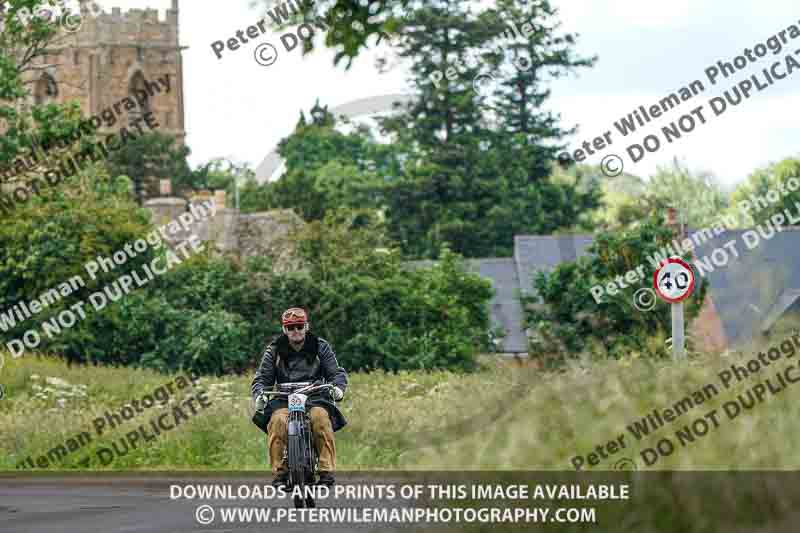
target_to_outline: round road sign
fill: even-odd
[[[695,283],[695,277],[691,266],[681,259],[676,257],[672,257],[664,261],[654,274],[654,287],[656,292],[661,299],[669,303],[677,303],[688,297],[692,293]]]

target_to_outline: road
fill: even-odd
[[[231,485],[235,494],[239,485],[260,486],[269,485],[270,474],[237,473],[233,475],[173,473],[148,475],[87,474],[55,476],[0,476],[0,530],[4,533],[38,533],[49,532],[70,533],[164,533],[250,531],[275,531],[290,532],[313,531],[390,531],[396,529],[388,525],[381,528],[372,524],[325,524],[291,523],[284,519],[277,523],[221,523],[219,508],[229,506],[269,508],[274,515],[278,508],[294,508],[290,499],[256,499],[233,501],[213,499],[170,499],[170,485],[208,484]],[[409,505],[407,500],[331,498],[317,502],[317,508],[388,508]],[[339,473],[336,480],[339,485],[376,483],[376,474]],[[209,505],[215,509],[215,520],[208,525],[200,525],[195,518],[196,509],[202,505]],[[402,479],[387,478],[379,482],[402,484]]]

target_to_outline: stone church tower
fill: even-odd
[[[61,31],[53,46],[48,48],[45,55],[37,59],[33,73],[31,103],[79,101],[85,118],[98,113],[131,94],[138,89],[144,89],[147,82],[156,83],[157,79],[169,75],[171,90],[156,95],[145,103],[144,112],[153,112],[159,125],[158,131],[176,136],[179,144],[183,144],[185,139],[182,59],[178,23],[178,0],[172,0],[172,8],[166,11],[166,20],[159,20],[157,9],[132,9],[124,13],[115,6],[110,14],[100,11],[93,14],[85,2],[81,1],[82,25],[74,34]],[[101,127],[99,133],[110,133],[129,123],[143,111],[137,110],[122,114],[121,122],[109,128]]]

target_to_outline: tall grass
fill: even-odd
[[[754,354],[749,351],[724,357],[696,357],[680,362],[635,359],[573,364],[561,372],[544,373],[529,365],[488,364],[478,373],[416,372],[352,374],[348,392],[340,407],[350,423],[336,434],[337,469],[478,469],[571,470],[573,456],[584,456],[624,434],[625,447],[590,469],[611,469],[623,457],[634,461],[640,469],[783,469],[800,467],[799,435],[800,387],[789,387],[729,421],[721,405],[800,358],[782,359],[751,378],[728,389],[721,388],[717,374],[735,362],[741,365]],[[7,395],[0,402],[0,469],[11,470],[29,455],[34,459],[84,430],[92,431],[92,420],[166,384],[177,377],[128,368],[72,367],[52,358],[26,356],[16,360],[7,355],[0,376]],[[108,446],[164,410],[150,409],[101,436],[92,433],[93,442],[49,468],[82,469],[79,461],[90,455],[89,469],[179,469],[266,470],[265,435],[251,423],[250,375],[200,379],[199,388],[207,391],[213,405],[182,424],[103,467],[96,457],[96,449]],[[639,441],[625,428],[656,408],[666,408],[709,383],[716,383],[721,393]],[[682,447],[674,432],[716,408],[720,426]],[[669,436],[677,449],[648,468],[642,461],[640,451]],[[47,377],[63,379],[68,385],[46,385]],[[181,392],[184,397],[197,391],[192,386]]]

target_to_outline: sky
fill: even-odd
[[[790,41],[777,56],[771,53],[712,86],[703,71],[719,61],[731,62],[739,54],[794,24],[800,25],[800,10],[790,8],[794,0],[771,0],[767,3],[748,0],[672,0],[668,3],[652,0],[550,0],[559,11],[562,31],[579,33],[576,52],[583,57],[598,55],[596,66],[548,83],[553,93],[545,108],[560,114],[565,127],[577,125],[579,133],[567,140],[571,151],[611,130],[611,145],[583,161],[595,165],[611,153],[621,157],[626,172],[646,177],[678,157],[694,171],[710,171],[729,191],[757,168],[800,153],[797,113],[800,70],[762,91],[753,91],[748,99],[714,117],[707,101],[779,60],[785,73],[784,57],[800,47],[800,38]],[[180,1],[180,42],[183,47],[186,127],[192,166],[223,156],[258,167],[279,141],[291,133],[302,109],[308,111],[318,97],[332,108],[364,97],[408,93],[407,70],[403,65],[381,75],[373,64],[383,49],[371,50],[356,59],[350,70],[333,66],[333,51],[323,49],[303,58],[298,49],[286,53],[277,34],[270,31],[235,51],[225,50],[218,60],[210,43],[227,39],[263,18],[265,2],[253,6],[251,0],[228,0],[223,4],[207,0]],[[642,105],[647,108],[695,80],[701,80],[706,90],[625,138],[616,130],[613,123]],[[665,142],[661,129],[702,104],[705,122],[672,143]],[[107,13],[113,8],[158,7],[161,19],[171,0],[97,0]],[[648,134],[659,135],[663,146],[634,163],[625,149]],[[254,51],[263,41],[273,44],[279,52],[275,63],[265,67],[254,61]]]

